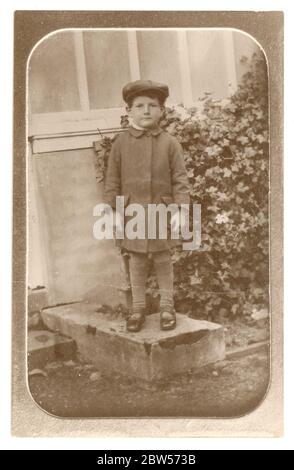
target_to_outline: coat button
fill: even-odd
[[[147,132],[145,133],[147,137],[150,137],[151,135],[151,133],[149,132]]]

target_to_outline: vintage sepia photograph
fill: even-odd
[[[266,57],[259,44],[249,35],[238,30],[217,28],[115,29],[72,29],[58,30],[39,41],[32,50],[27,67],[28,210],[28,381],[30,392],[37,404],[50,414],[63,417],[237,417],[250,412],[263,400],[269,386],[270,366],[269,241],[269,157],[268,73]]]
[[[14,29],[14,219],[13,240],[12,428],[14,436],[86,436],[171,437],[277,436],[282,434],[283,328],[282,297],[282,146],[283,14],[279,12],[117,12],[16,11]]]

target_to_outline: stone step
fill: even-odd
[[[46,289],[45,288],[42,288],[38,289],[29,289],[28,294],[27,301],[28,299],[28,313],[32,313],[39,312],[48,305],[48,293]]]
[[[71,338],[45,330],[29,330],[27,339],[28,367],[29,370],[38,369],[42,369],[47,363],[55,361],[59,359],[66,360],[72,359],[76,354],[76,350],[77,350],[75,341]]]
[[[224,332],[222,326],[211,322],[194,320],[182,314],[177,314],[177,329],[170,331],[161,331],[159,325],[159,314],[157,313],[147,316],[143,329],[137,333],[130,333],[125,330],[125,319],[109,314],[97,313],[97,305],[82,302],[42,310],[42,318],[45,324],[49,329],[70,337],[75,340],[79,352],[84,359],[91,362],[102,371],[109,373],[113,372],[148,381],[160,380],[176,374],[194,370],[225,358],[225,347]]]

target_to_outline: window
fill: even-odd
[[[252,39],[233,30],[203,29],[179,29],[103,30],[83,30],[63,31],[50,35],[37,46],[32,55],[29,66],[29,135],[33,136],[69,132],[81,132],[113,129],[120,127],[120,117],[125,111],[125,105],[122,100],[121,89],[129,81],[144,78],[168,83],[170,91],[167,105],[182,104],[190,106],[206,91],[213,92],[215,97],[225,97],[236,88],[237,76],[236,58],[240,47],[235,52],[236,36],[243,36],[242,43],[253,43]]]
[[[121,94],[121,90],[124,85],[131,80],[128,49],[128,41],[127,32],[121,31],[92,31],[83,33],[83,38],[85,54],[87,82],[88,84],[90,109],[116,108],[124,106]]]
[[[81,110],[79,95],[77,76],[77,69],[75,57],[74,42],[74,32],[62,32],[54,35],[41,42],[32,55],[29,66],[29,94],[31,113],[51,113]]]

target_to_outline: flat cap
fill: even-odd
[[[149,80],[136,80],[138,81],[131,82],[125,85],[122,91],[122,95],[125,102],[128,102],[130,99],[140,95],[145,92],[151,91],[155,93],[162,98],[165,99],[169,96],[169,90],[167,85]]]

